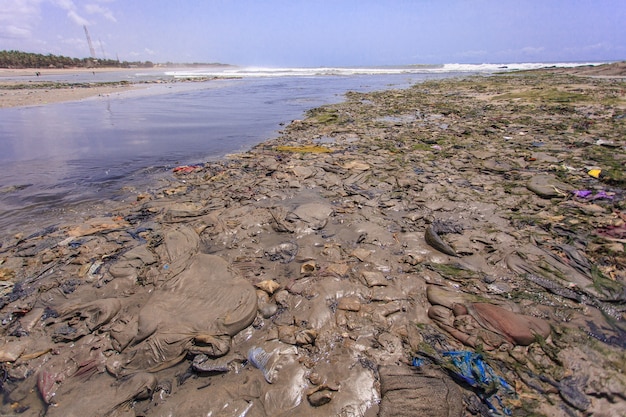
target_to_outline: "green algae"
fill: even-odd
[[[460,265],[448,264],[428,263],[426,266],[446,278],[453,279],[470,279],[476,277],[476,272],[472,271],[461,266]]]
[[[591,99],[588,95],[580,93],[566,91],[556,88],[551,88],[547,89],[541,88],[537,88],[523,91],[506,93],[493,97],[494,100],[525,100],[533,102],[562,103],[578,103],[588,101]],[[563,109],[562,105],[560,108]]]
[[[326,125],[335,124],[339,122],[341,118],[338,110],[330,107],[322,107],[314,109],[307,111],[307,121],[311,121],[315,123]]]
[[[279,152],[302,153],[302,154],[307,153],[313,153],[317,154],[324,153],[329,153],[333,151],[326,147],[313,145],[291,146],[284,145],[282,146],[278,146],[274,149]]]

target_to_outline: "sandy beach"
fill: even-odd
[[[119,69],[52,69],[24,70],[0,69],[0,108],[39,105],[70,101],[76,101],[87,98],[121,93],[139,87],[126,82],[97,83],[63,83],[42,81],[35,73],[39,72],[40,76],[64,74],[80,74],[110,72],[114,70],[119,71]],[[8,82],[6,78],[12,78]]]
[[[134,201],[109,204],[101,210],[31,234],[6,237],[0,243],[1,387],[5,397],[0,414],[60,416],[87,415],[128,416],[212,415],[229,416],[494,416],[626,416],[626,172],[626,83],[623,63],[613,67],[525,72],[428,81],[403,90],[346,94],[347,101],[310,110],[304,119],[291,122],[278,136],[246,152],[201,165],[178,166],[156,190],[136,190]],[[125,85],[45,91],[15,97],[0,86],[0,102],[15,106],[37,104],[48,95],[71,100],[133,88]]]

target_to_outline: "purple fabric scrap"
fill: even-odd
[[[588,190],[575,190],[571,192],[573,193],[575,197],[582,198],[590,200],[604,199],[613,200],[614,196],[611,194],[606,193],[605,191],[601,191],[593,195],[592,191]]]

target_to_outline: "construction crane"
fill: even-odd
[[[106,56],[105,51],[103,47],[103,45],[101,41],[101,39],[99,39],[99,43],[101,50],[102,54],[102,58],[105,60],[106,60]]]
[[[86,25],[83,25],[84,31],[86,36],[90,51],[90,54],[93,59],[97,58],[96,57],[95,51],[93,45],[88,31]]]

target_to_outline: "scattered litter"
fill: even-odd
[[[604,146],[607,147],[612,148],[616,148],[620,145],[613,141],[601,139],[599,139],[596,141],[596,145]]]
[[[589,175],[595,178],[599,178],[601,174],[601,170],[599,169],[592,169],[588,171],[588,175]]]
[[[608,193],[604,191],[600,191],[595,194],[589,190],[575,190],[571,192],[575,197],[590,200],[596,200],[601,199],[614,200],[614,193]]]
[[[444,351],[441,358],[437,356],[427,354],[426,356],[445,369],[454,377],[475,389],[477,394],[494,415],[512,415],[511,409],[505,406],[501,396],[502,394],[510,395],[515,394],[515,389],[494,371],[483,359],[482,355],[469,351]],[[421,358],[414,358],[412,364],[417,367],[422,366],[425,361]]]
[[[264,377],[268,383],[272,382],[270,377],[269,372],[267,365],[271,357],[271,355],[262,348],[258,347],[254,347],[248,351],[247,357],[250,363],[258,369],[262,371]]]
[[[94,262],[93,262],[88,271],[88,276],[92,277],[96,275],[103,264],[103,262],[101,261],[96,261]]]
[[[176,167],[173,169],[173,173],[184,174],[190,173],[195,171],[198,170],[202,169],[202,165],[184,165]]]

